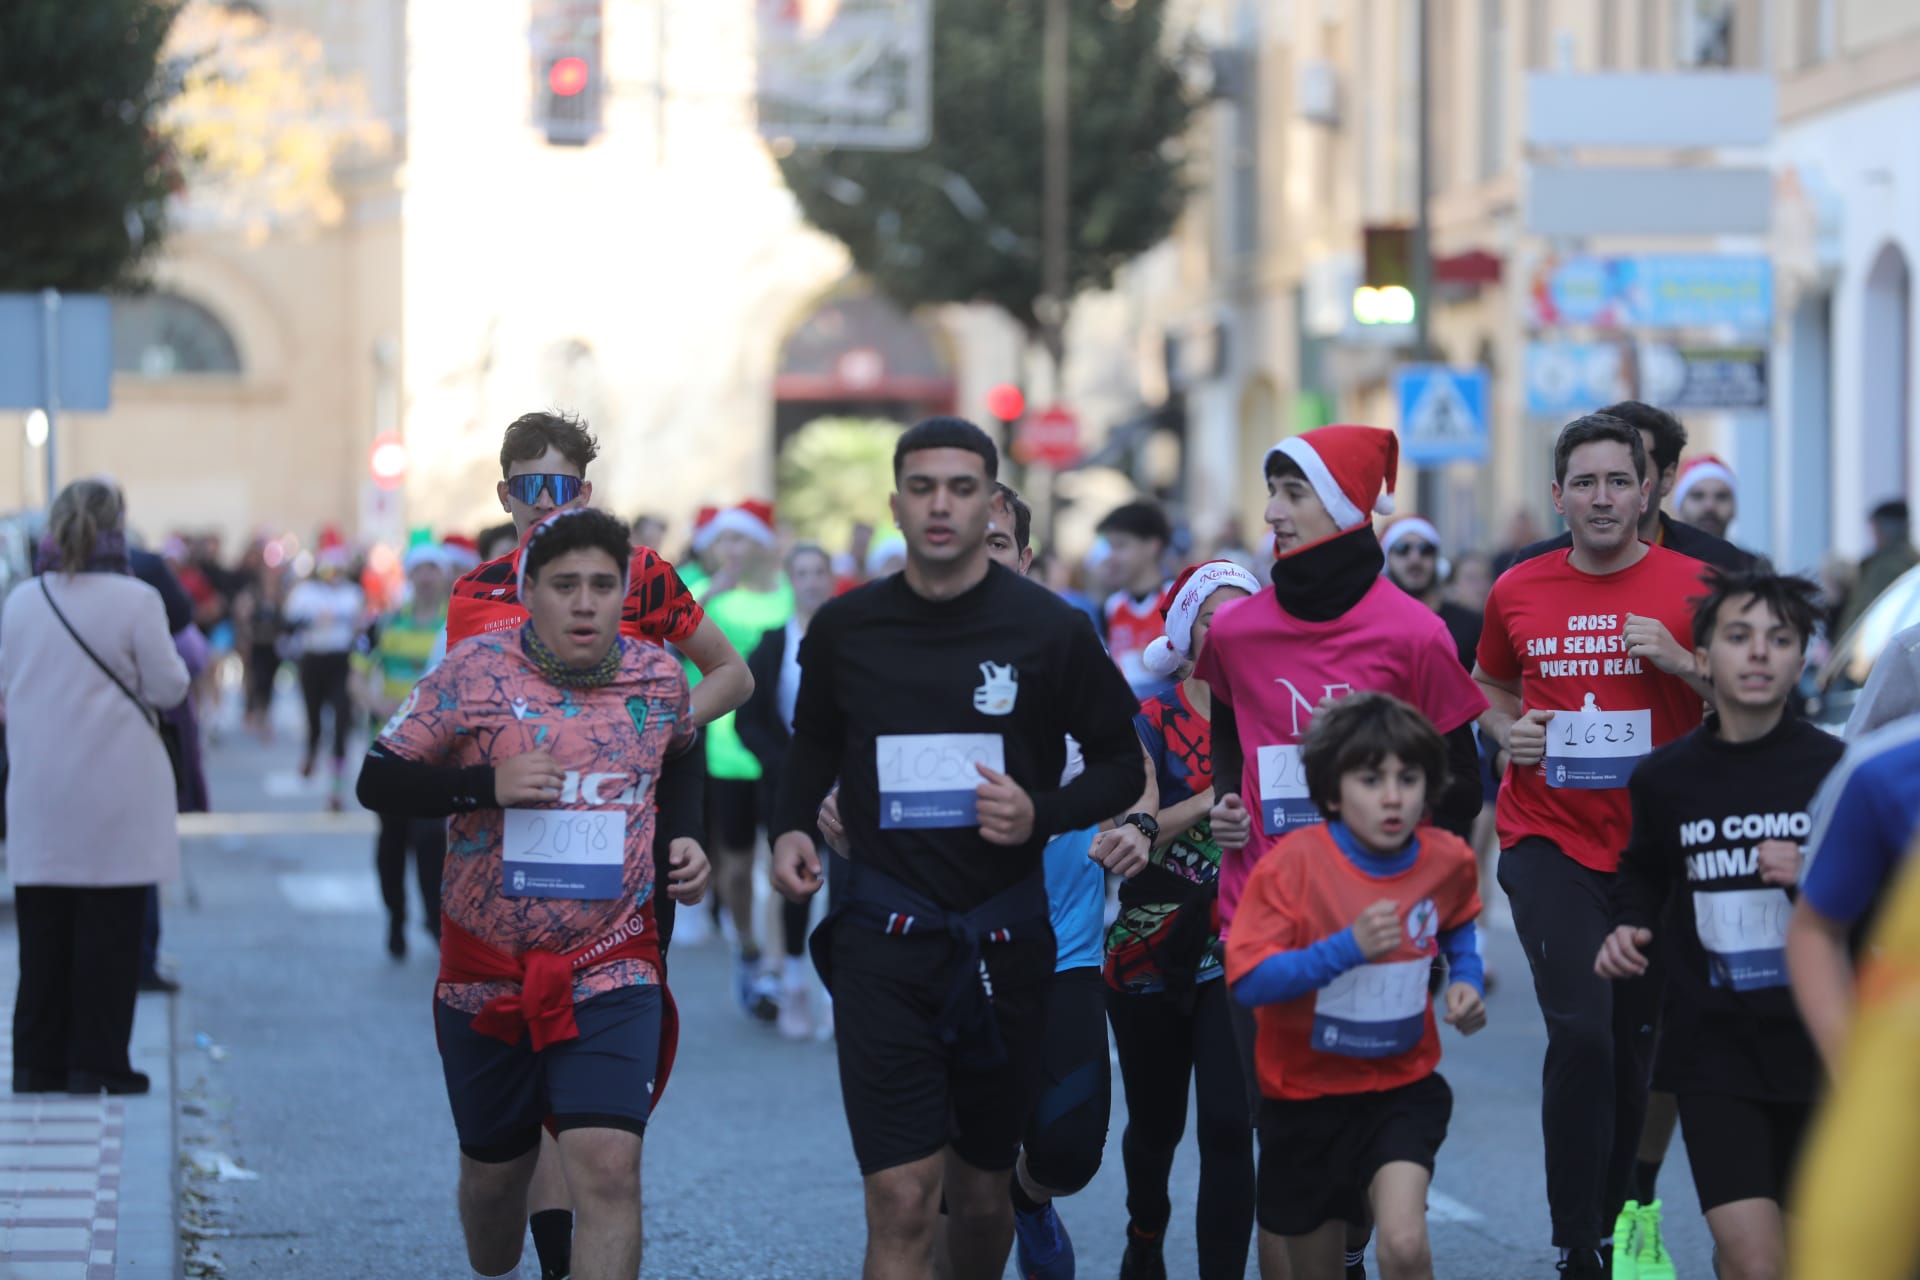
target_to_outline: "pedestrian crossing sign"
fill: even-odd
[[[1459,461],[1484,461],[1490,452],[1489,393],[1488,375],[1484,368],[1456,368],[1435,364],[1405,365],[1396,372],[1395,385],[1399,411],[1400,454],[1407,462],[1419,465]]]

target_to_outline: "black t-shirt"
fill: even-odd
[[[1022,880],[1037,867],[1047,838],[1125,813],[1144,789],[1145,766],[1132,721],[1137,702],[1084,614],[1043,588],[995,564],[981,583],[950,600],[929,601],[910,589],[903,574],[892,575],[831,601],[815,616],[802,643],[793,739],[783,771],[774,832],[815,831],[817,806],[838,777],[840,815],[856,862],[869,864],[951,910],[967,911]],[[971,793],[981,780],[968,761],[997,744],[1008,775],[1033,798],[1034,834],[1023,847],[1004,847],[984,841],[971,817]],[[1067,734],[1082,746],[1087,770],[1065,787],[1060,786]]]
[[[1482,613],[1446,599],[1441,603],[1438,613],[1455,645],[1462,664],[1470,673],[1474,668],[1484,620]]]
[[[1791,713],[1771,734],[1751,743],[1730,743],[1716,736],[1717,718],[1644,758],[1629,780],[1634,829],[1611,895],[1615,923],[1651,928],[1665,956],[1668,982],[1655,1086],[1663,1090],[1784,1101],[1811,1101],[1820,1078],[1814,1049],[1795,1008],[1785,969],[1785,922],[1795,890],[1764,884],[1756,868],[1757,846],[1768,838],[1803,843],[1810,831],[1808,809],[1822,782],[1844,753],[1841,741]]]

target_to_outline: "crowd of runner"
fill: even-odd
[[[832,1037],[865,1200],[867,1277],[1000,1277],[1010,1254],[1030,1280],[1074,1277],[1071,1199],[1103,1166],[1116,1061],[1126,1118],[1119,1145],[1128,1221],[1074,1229],[1125,1231],[1121,1280],[1162,1278],[1177,1247],[1204,1278],[1339,1280],[1377,1271],[1390,1280],[1450,1273],[1427,1240],[1426,1193],[1453,1113],[1439,1026],[1473,1035],[1488,1019],[1477,919],[1499,883],[1548,1031],[1542,1071],[1543,1273],[1669,1280],[1658,1176],[1677,1122],[1723,1280],[1871,1272],[1879,1226],[1829,1183],[1858,1187],[1841,1116],[1815,1138],[1815,1105],[1837,1079],[1887,1069],[1856,1051],[1920,956],[1868,948],[1920,818],[1920,678],[1875,674],[1850,748],[1800,716],[1798,683],[1841,602],[1724,541],[1737,505],[1734,473],[1715,458],[1682,459],[1686,432],[1667,412],[1628,401],[1567,424],[1555,443],[1551,497],[1567,533],[1450,566],[1431,522],[1392,514],[1398,441],[1380,428],[1330,425],[1278,443],[1264,459],[1271,547],[1180,564],[1166,516],[1149,502],[1121,506],[1100,523],[1101,602],[1036,581],[1031,515],[984,432],[960,419],[929,419],[903,433],[894,456],[893,534],[843,555],[785,539],[765,504],[704,511],[678,567],[651,549],[660,528],[631,526],[592,507],[595,440],[577,419],[530,413],[506,430],[497,499],[512,522],[475,543],[419,538],[383,576],[324,537],[306,578],[270,586],[266,559],[231,590],[225,647],[273,669],[293,654],[309,718],[303,765],[341,802],[355,717],[376,726],[356,792],[380,818],[377,859],[394,956],[406,954],[409,853],[442,965],[433,1011],[462,1158],[459,1203],[474,1276],[515,1276],[530,1221],[541,1276],[632,1277],[641,1262],[641,1148],[676,1052],[670,942],[719,928],[735,952],[734,1001],[791,1037]],[[1200,1192],[1178,1223],[1168,1185],[1193,1086]],[[776,939],[759,937],[756,866],[785,900]],[[1887,908],[1884,928],[1920,932],[1920,910]]]

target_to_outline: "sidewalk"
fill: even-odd
[[[154,1090],[147,1096],[127,1098],[33,1095],[18,1097],[11,1094],[11,999],[0,1034],[9,1068],[0,1085],[0,1274],[12,1280],[173,1280],[178,1274],[172,996],[141,994],[130,1048],[134,1067],[151,1075]],[[17,944],[12,887],[0,882],[0,990],[10,995],[18,981]]]

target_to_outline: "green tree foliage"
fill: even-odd
[[[854,523],[861,520],[877,528],[887,528],[891,519],[887,499],[893,488],[892,453],[902,429],[901,424],[883,419],[819,418],[803,427],[787,441],[778,464],[778,497],[781,522],[806,539],[834,549],[846,546]]]
[[[141,267],[165,234],[167,199],[178,182],[158,117],[171,88],[161,53],[179,5],[168,0],[7,0],[0,4],[0,291],[24,291],[52,287],[73,291],[96,291],[137,285]]]
[[[846,243],[858,268],[905,309],[931,303],[984,301],[997,304],[1035,336],[1040,332],[1043,131],[1041,58],[1045,0],[940,0],[934,10],[932,141],[917,153],[801,149],[780,160],[782,172],[810,223]],[[1073,0],[1069,57],[1071,292],[1108,287],[1117,269],[1168,235],[1184,204],[1183,141],[1195,107],[1166,32],[1166,0]]]

